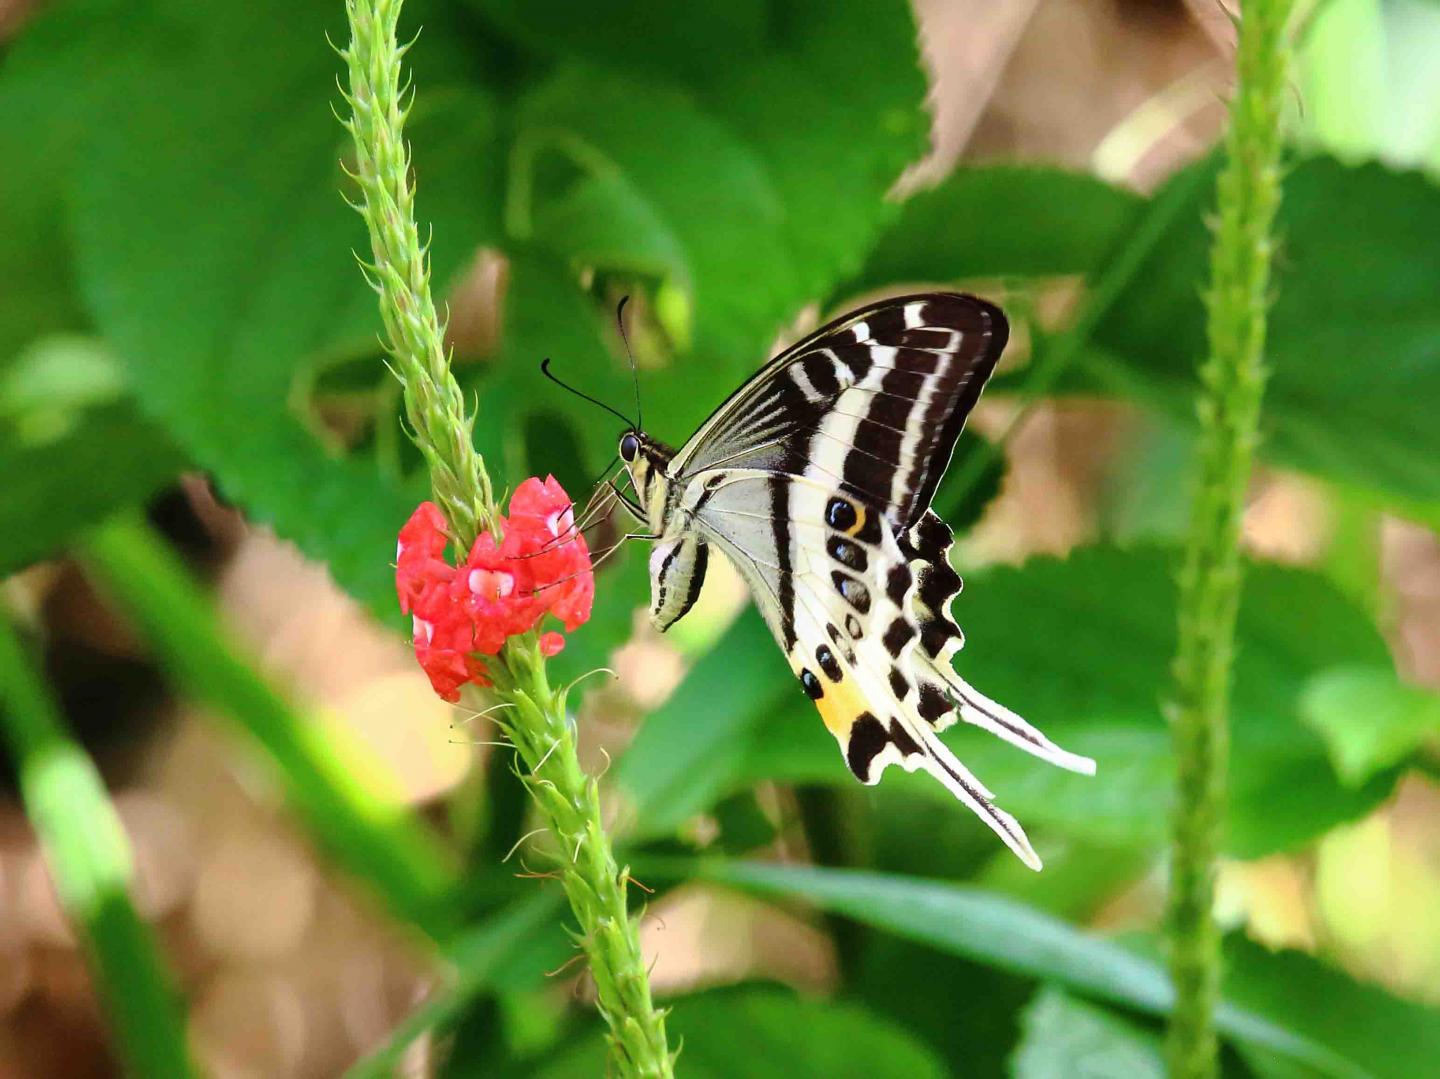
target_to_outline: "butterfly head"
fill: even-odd
[[[669,482],[666,467],[674,453],[671,449],[636,429],[629,429],[621,435],[618,446],[619,453],[633,484],[637,501],[653,524],[661,515]]]

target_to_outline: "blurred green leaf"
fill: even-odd
[[[83,144],[84,168],[75,179],[75,226],[83,291],[105,335],[131,367],[135,393],[185,449],[217,475],[222,491],[313,556],[325,559],[339,582],[380,612],[394,610],[387,565],[397,530],[424,489],[385,480],[372,464],[338,456],[317,438],[303,390],[315,364],[377,352],[378,313],[350,252],[366,250],[361,221],[341,200],[344,135],[328,107],[339,63],[325,39],[343,40],[344,8],[321,0],[196,5],[165,0],[153,5],[86,5],[96,16],[83,32],[102,36],[111,61],[87,76],[104,106],[95,106]],[[496,236],[495,127],[489,98],[462,78],[456,35],[445,33],[444,9],[421,5],[432,16],[413,60],[424,76],[413,124],[421,220],[434,226],[434,277],[440,290],[478,243]],[[69,51],[56,45],[54,63],[68,64]]]
[[[102,104],[105,75],[117,62],[110,40],[96,29],[97,16],[103,25],[105,11],[76,4],[53,4],[36,13],[24,33],[7,42],[0,63],[0,177],[0,280],[5,283],[4,303],[0,305],[0,368],[27,342],[44,333],[85,328],[87,322],[74,283],[73,261],[67,244],[63,203],[79,143],[93,121],[93,110]]]
[[[969,278],[1003,276],[1046,276],[1092,273],[1136,225],[1146,205],[1142,197],[1086,174],[1039,166],[993,165],[961,167],[935,187],[912,196],[871,252],[858,279],[849,286],[854,291],[909,282],[946,282]]]
[[[1094,548],[1078,551],[1065,561],[1039,557],[1018,568],[997,567],[971,576],[954,610],[969,634],[957,668],[981,690],[1032,720],[1061,746],[1095,758],[1099,774],[1086,777],[1057,770],[963,723],[946,740],[1021,822],[1104,843],[1158,845],[1164,838],[1172,785],[1171,746],[1156,687],[1163,686],[1174,633],[1173,562],[1161,551]],[[1233,710],[1228,850],[1243,858],[1291,848],[1373,808],[1391,790],[1397,774],[1385,771],[1357,789],[1339,781],[1324,743],[1301,719],[1298,699],[1309,677],[1334,666],[1362,662],[1382,669],[1389,661],[1386,645],[1366,616],[1317,574],[1269,565],[1249,566],[1239,622]],[[760,727],[734,783],[742,786],[766,777],[794,781],[851,782],[832,742],[802,699]],[[926,777],[895,772],[877,790],[880,798],[891,784],[927,793],[948,804],[949,795]],[[1295,621],[1295,611],[1308,612],[1303,624]]]
[[[86,565],[146,636],[160,661],[186,690],[230,718],[271,760],[287,797],[326,850],[387,902],[394,912],[433,940],[446,941],[454,930],[456,876],[448,853],[431,831],[411,814],[388,767],[341,726],[323,727],[301,716],[254,668],[254,663],[228,640],[213,609],[175,557],[143,522],[122,514],[87,535],[82,552]]]
[[[1112,1079],[1121,1075],[1129,1079],[1162,1079],[1166,1074],[1160,1036],[1105,1008],[1079,1000],[1058,989],[1049,986],[1041,990],[1023,1013],[1023,1036],[1011,1063],[1014,1079]]]
[[[1434,258],[1431,238],[1440,228],[1440,190],[1417,174],[1394,173],[1376,164],[1352,169],[1324,157],[1300,162],[1289,172],[1278,226],[1277,295],[1266,336],[1271,379],[1266,394],[1263,449],[1273,460],[1371,491],[1404,505],[1440,503],[1440,432],[1431,405],[1440,393],[1440,259]],[[1197,359],[1204,354],[1204,309],[1197,296],[1205,279],[1210,235],[1203,220],[1214,186],[1199,184],[1189,211],[1180,215],[1163,244],[1157,245],[1094,330],[1095,357],[1086,385],[1135,396],[1189,419]],[[1344,227],[1337,227],[1336,207],[1345,207]],[[1190,169],[1170,182],[1182,183]]]
[[[1324,738],[1337,774],[1353,787],[1364,783],[1376,774],[1402,763],[1423,744],[1440,736],[1440,694],[1398,683],[1388,667],[1343,667],[1322,672],[1307,684],[1300,702],[1303,719]]]
[[[51,554],[79,529],[98,522],[116,510],[143,501],[184,466],[184,458],[154,426],[141,418],[127,393],[124,372],[101,342],[86,337],[54,336],[39,339],[0,371],[0,496],[0,577]]]
[[[950,526],[956,535],[964,535],[977,524],[992,501],[999,495],[1006,471],[1006,459],[995,444],[968,429],[963,431],[955,447],[952,462],[954,466],[942,478],[931,506]],[[960,478],[967,470],[965,464],[978,457],[979,464],[972,481],[962,484]]]
[[[931,947],[1051,982],[1085,996],[1153,1014],[1165,1014],[1173,995],[1162,961],[1143,952],[1085,932],[1014,901],[976,888],[881,874],[790,865],[653,858],[639,863],[636,870],[654,875],[684,873],[768,895],[788,895]],[[1358,983],[1311,958],[1291,953],[1274,955],[1243,941],[1232,944],[1216,1025],[1224,1037],[1261,1046],[1309,1068],[1316,1075],[1360,1079],[1367,1076],[1407,1079],[1440,1054],[1440,1014]]]
[[[751,609],[741,616],[714,647],[697,661],[678,690],[647,718],[615,768],[615,782],[636,811],[638,834],[642,837],[666,834],[712,804],[722,793],[756,727],[785,713],[782,702],[795,692],[791,674],[758,613]],[[735,687],[745,687],[745,693],[735,693]]]
[[[521,44],[538,53],[567,55],[599,65],[686,82],[704,82],[725,77],[736,65],[751,61],[756,53],[766,48],[771,31],[773,5],[765,0],[744,0],[718,5],[693,5],[682,16],[668,0],[638,0],[604,10],[572,0],[470,0],[470,4]]]
[[[1363,983],[1309,955],[1293,951],[1273,951],[1234,935],[1225,942],[1225,998],[1238,1008],[1265,1016],[1269,1020],[1336,1051],[1370,1075],[1403,1079],[1426,1073],[1440,1056],[1440,1011],[1395,996],[1379,986]]]
[[[1301,140],[1352,162],[1375,157],[1397,167],[1425,166],[1440,170],[1440,68],[1433,60],[1440,47],[1440,7],[1431,0],[1329,0],[1317,7],[1299,43],[1296,58],[1296,124]]]
[[[830,924],[832,934],[842,940],[846,932],[861,935],[856,957],[843,971],[847,999],[852,999],[922,1040],[952,1066],[952,1073],[968,1076],[1000,1076],[1018,1038],[1020,1016],[1025,1003],[1035,993],[1032,979],[840,918]],[[953,1066],[963,1061],[963,1070]]]
[[[384,1045],[345,1072],[348,1079],[384,1079],[395,1075],[410,1044],[425,1034],[442,1035],[459,1020],[465,1008],[484,990],[501,983],[499,972],[519,954],[531,959],[534,948],[533,939],[549,927],[561,907],[564,897],[557,889],[531,895],[460,934],[446,952],[446,959],[454,974],[454,982],[412,1012],[391,1032]]]
[[[934,1077],[939,1079],[949,1074],[933,1054],[890,1023],[855,1005],[802,999],[785,990],[752,986],[714,991],[675,1000],[666,1019],[667,1031],[680,1050],[678,1072],[699,1079],[760,1079],[778,1075],[896,1077]],[[533,1074],[544,1079],[588,1078],[605,1074],[607,1047],[598,1032]]]

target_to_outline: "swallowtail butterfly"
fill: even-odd
[[[623,433],[618,447],[636,494],[625,501],[656,537],[650,560],[652,621],[663,631],[688,612],[698,596],[712,548],[729,558],[738,569],[803,690],[813,701],[855,777],[873,785],[890,764],[928,772],[989,825],[1028,866],[1041,866],[1023,830],[937,736],[958,717],[1062,768],[1093,775],[1094,761],[1062,750],[1020,717],[975,690],[950,667],[964,639],[949,610],[962,582],[947,560],[953,533],[929,506],[959,435],[1008,339],[1008,323],[999,308],[971,295],[935,292],[875,302],[828,324],[773,359],[734,392],[682,447],[674,451],[635,428]]]

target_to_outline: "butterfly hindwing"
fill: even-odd
[[[1093,773],[1093,762],[1061,750],[1025,721],[974,690],[950,665],[964,638],[950,611],[962,582],[949,562],[951,531],[928,507],[958,436],[1005,344],[1008,326],[998,308],[968,295],[935,293],[873,303],[825,327],[774,359],[730,398],[674,456],[660,460],[666,483],[663,509],[650,524],[663,535],[652,558],[653,616],[663,629],[687,610],[704,570],[705,551],[715,546],[736,565],[805,692],[811,697],[855,777],[873,784],[890,764],[928,772],[985,821],[1029,866],[1040,865],[1018,822],[991,803],[991,795],[936,734],[961,718],[1061,767]]]

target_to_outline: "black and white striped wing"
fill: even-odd
[[[827,475],[879,507],[898,530],[910,527],[927,509],[966,420],[1008,339],[1008,324],[999,308],[979,298],[959,293],[929,293],[871,303],[818,330],[777,357],[734,393],[678,452],[671,466],[672,475],[684,478],[719,466]]]
[[[948,562],[951,530],[927,508],[961,429],[1004,345],[1007,325],[998,308],[960,294],[927,294],[874,304],[824,328],[771,363],[725,405],[677,455],[678,505],[700,542],[718,547],[737,565],[803,689],[813,700],[857,779],[874,784],[889,764],[927,771],[988,823],[1029,866],[1040,865],[1022,830],[936,735],[960,717],[1056,765],[1093,773],[1093,762],[1060,749],[1021,718],[977,692],[949,664],[964,640],[949,608],[962,583]]]

